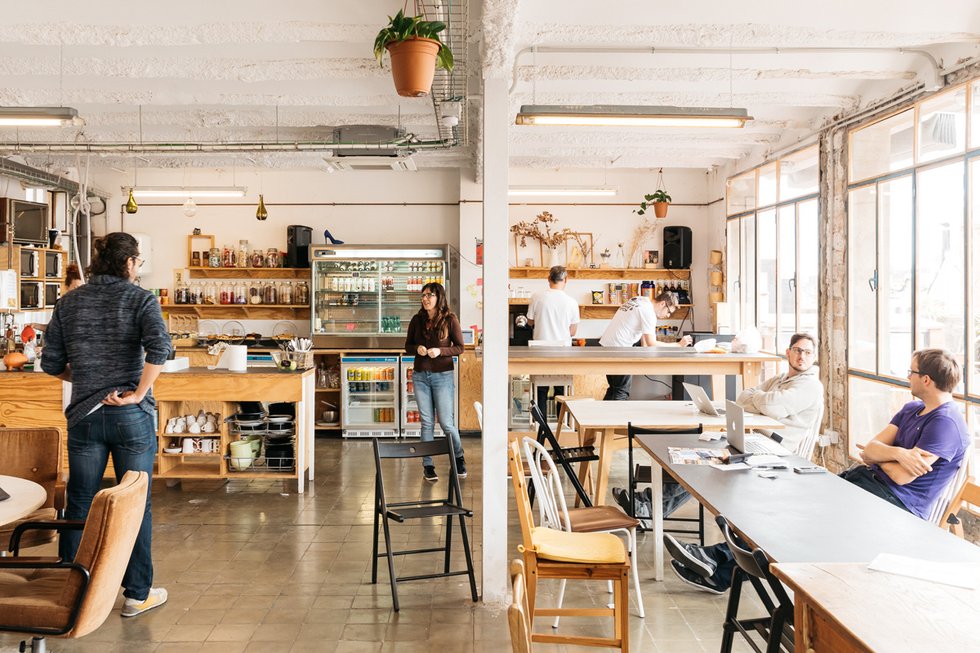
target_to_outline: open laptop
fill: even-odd
[[[726,401],[726,416],[727,438],[728,444],[741,453],[766,454],[781,456],[791,455],[790,451],[765,436],[757,435],[746,435],[744,425],[744,409],[732,401]]]
[[[684,382],[683,386],[688,394],[692,399],[694,404],[701,413],[712,416],[720,416],[725,414],[725,411],[715,407],[708,397],[704,389],[697,385]]]

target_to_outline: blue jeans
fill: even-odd
[[[69,477],[67,485],[66,519],[86,519],[94,496],[100,489],[108,458],[111,453],[117,484],[127,470],[144,471],[151,477],[157,448],[155,419],[137,406],[104,406],[69,429],[68,436]],[[142,601],[147,598],[153,579],[151,551],[152,525],[150,488],[148,484],[143,520],[122,582],[125,597]],[[62,537],[61,554],[64,559],[73,560],[81,539],[81,531],[71,531]]]
[[[454,415],[455,394],[454,371],[440,372],[414,371],[413,376],[415,398],[419,409],[421,425],[421,442],[431,442],[434,438],[434,425],[437,417],[442,430],[451,440],[455,458],[462,458],[464,454]],[[423,458],[423,466],[433,466],[432,458],[427,456]]]

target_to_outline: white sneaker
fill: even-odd
[[[121,610],[122,617],[133,617],[160,606],[166,603],[168,599],[168,594],[166,588],[151,588],[146,599],[142,601],[130,598],[126,598]]]

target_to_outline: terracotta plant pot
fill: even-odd
[[[667,215],[669,204],[668,202],[653,202],[654,213],[656,218],[665,218]]]
[[[429,94],[433,81],[437,55],[442,45],[436,40],[424,38],[415,38],[399,42],[394,42],[385,46],[391,58],[392,72],[393,79],[398,95],[406,97],[421,97]]]

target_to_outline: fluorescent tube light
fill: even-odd
[[[533,186],[513,186],[508,189],[508,195],[511,197],[528,197],[532,196],[549,197],[566,197],[571,196],[594,197],[610,197],[618,195],[616,188],[590,187],[555,187]]]
[[[751,118],[745,109],[725,108],[607,105],[523,105],[515,120],[517,125],[594,126],[624,126],[741,128]]]
[[[203,198],[207,197],[214,198],[244,197],[246,193],[246,187],[132,187],[133,195],[138,198]],[[129,187],[123,187],[124,192]]]
[[[78,114],[76,109],[68,107],[0,107],[0,126],[31,127],[60,126],[73,121]]]

